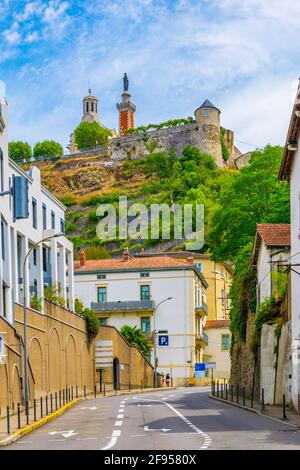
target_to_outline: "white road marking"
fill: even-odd
[[[163,433],[165,433],[171,431],[171,429],[167,429],[163,428],[159,429],[149,429],[149,427],[148,426],[144,426],[144,430],[147,431],[157,431],[155,432],[159,431]]]
[[[117,419],[123,419],[124,418],[124,414],[118,414],[117,417]]]
[[[89,409],[90,410],[95,410],[98,408],[95,406],[91,407],[82,407],[81,410]]]
[[[74,430],[69,430],[67,431],[53,431],[48,433],[49,435],[53,435],[60,434],[64,437],[67,438],[72,437],[78,434],[79,433],[75,433]]]
[[[115,426],[122,426],[123,422],[124,421],[115,421]]]
[[[204,439],[204,445],[201,446],[200,449],[206,448],[212,443],[212,439],[211,438],[208,434],[201,430],[196,426],[176,409],[170,404],[165,401],[152,399],[147,399],[132,397],[138,399],[141,401],[153,401],[161,403],[167,406],[181,419],[198,434]],[[145,425],[144,428],[145,430]]]
[[[111,448],[112,447],[114,447],[117,442],[119,436],[120,438],[121,434],[121,430],[114,430],[112,434],[112,436],[108,444],[100,450],[107,450]]]
[[[141,407],[142,406],[147,407],[151,407],[154,405],[144,404],[139,404],[137,406]]]

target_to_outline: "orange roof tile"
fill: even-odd
[[[257,224],[257,230],[259,234],[263,240],[266,245],[271,246],[290,246],[291,241],[290,232],[290,224]]]
[[[80,272],[96,270],[116,270],[139,269],[168,268],[174,268],[178,267],[182,268],[187,267],[193,267],[188,262],[167,256],[157,256],[153,257],[133,257],[126,260],[122,258],[107,259],[91,260],[86,260],[84,266],[80,266],[80,262],[75,260],[74,267],[76,272]]]
[[[230,320],[207,320],[205,324],[205,329],[216,328],[228,328],[230,325]]]

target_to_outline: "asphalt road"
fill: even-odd
[[[209,399],[207,388],[183,388],[181,389],[95,399],[82,401],[59,417],[2,450],[152,450],[187,450],[248,449],[252,450],[267,449],[300,450],[300,433],[282,423]]]

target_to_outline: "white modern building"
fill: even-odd
[[[14,302],[23,303],[24,292],[23,277],[23,267],[24,259],[29,249],[38,242],[57,233],[64,232],[65,208],[58,200],[41,185],[40,171],[36,167],[32,167],[30,171],[26,172],[8,157],[7,104],[5,97],[0,97],[0,211],[1,227],[0,250],[0,314],[13,324],[14,318]],[[73,273],[73,246],[63,235],[38,245],[31,252],[26,269],[26,279],[27,299],[35,297],[40,301],[44,296],[44,287],[51,285],[57,287],[58,294],[65,299],[65,305],[72,309],[74,304]],[[15,189],[14,193],[11,192],[11,187]]]
[[[300,84],[299,84],[291,117],[282,161],[279,175],[280,179],[289,181],[290,185],[291,231],[291,255],[289,260],[289,264],[291,271],[291,309],[292,331],[292,400],[295,408],[300,412]]]
[[[257,273],[257,306],[259,306],[264,299],[269,298],[273,295],[275,286],[274,283],[273,275],[279,268],[287,263],[290,257],[290,224],[258,224],[257,227],[253,249],[252,258],[252,264]]]
[[[194,264],[194,258],[182,260],[167,256],[148,256],[130,257],[129,252],[125,250],[122,258],[113,259],[86,260],[84,252],[80,253],[80,261],[75,261],[75,287],[76,297],[82,301],[86,307],[92,308],[98,315],[100,323],[114,326],[120,330],[123,325],[137,326],[150,339],[156,338],[158,366],[158,371],[165,374],[169,373],[174,385],[188,384],[189,379],[194,378],[195,362],[202,362],[203,348],[205,342],[203,336],[203,329],[208,311],[206,303],[206,290],[208,286],[203,276]]]

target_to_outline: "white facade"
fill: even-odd
[[[25,255],[34,244],[47,237],[64,230],[65,207],[41,185],[40,171],[36,167],[32,167],[28,173],[23,171],[17,164],[8,158],[7,107],[7,103],[4,96],[1,100],[0,122],[0,192],[9,191],[13,176],[23,176],[29,181],[29,217],[13,221],[13,198],[9,194],[0,196],[0,211],[1,227],[0,250],[0,314],[13,324],[13,306],[15,302],[23,303],[23,263]],[[44,286],[55,285],[58,289],[59,295],[65,298],[66,306],[72,309],[74,304],[73,271],[73,245],[63,236],[58,238],[54,238],[45,243],[38,245],[36,249],[32,251],[27,264],[26,275],[27,283],[27,299],[35,295],[38,299],[42,299],[44,294]]]
[[[262,241],[259,251],[257,262],[257,307],[261,304],[264,299],[271,297],[274,292],[272,273],[277,270],[273,267],[276,266],[276,261],[285,262],[289,259],[290,255],[290,250],[278,247],[269,247]]]
[[[135,270],[125,270],[121,272],[106,271],[82,272],[75,270],[75,287],[76,297],[82,301],[86,307],[90,308],[92,302],[98,302],[98,288],[106,288],[106,311],[96,312],[108,325],[112,325],[119,329],[125,325],[136,326],[141,329],[147,327],[144,333],[150,337],[154,330],[158,332],[162,330],[167,331],[169,346],[159,346],[159,332],[156,337],[158,365],[158,372],[169,373],[173,380],[173,384],[186,384],[189,378],[194,377],[194,363],[202,360],[202,348],[197,346],[201,341],[205,319],[205,313],[198,307],[205,305],[206,295],[206,286],[194,267],[188,265],[185,269],[168,268]],[[149,286],[149,300],[153,301],[153,306],[147,310],[138,306],[141,298],[141,286]],[[136,302],[127,310],[121,302],[132,302]],[[120,302],[120,307],[111,309],[110,302]],[[158,304],[169,297],[173,298],[158,306]],[[99,276],[106,277],[99,280]]]

